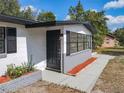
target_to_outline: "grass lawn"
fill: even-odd
[[[120,52],[124,52],[124,48],[105,48],[107,49],[103,49],[103,51],[109,51]]]
[[[110,61],[104,70],[100,77],[97,81],[95,86],[92,92],[93,93],[124,93],[124,56],[118,56],[113,59],[111,60]]]
[[[112,55],[119,56],[120,55],[124,55],[124,48],[102,48],[95,50],[99,53]]]

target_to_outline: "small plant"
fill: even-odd
[[[27,73],[31,72],[35,70],[34,65],[32,62],[32,55],[31,58],[29,61],[30,62],[25,63],[27,62],[21,64],[23,65],[20,66],[15,66],[15,64],[13,64],[7,65],[7,70],[6,75],[7,75],[11,78],[13,79],[21,76]]]
[[[35,70],[34,65],[32,62],[32,55],[31,57],[27,63],[22,63],[22,66],[25,71],[26,72],[30,72]]]
[[[9,77],[13,79],[21,76],[22,74],[23,76],[24,71],[22,67],[20,66],[16,66],[13,64],[11,64],[7,66],[7,73],[6,73]]]

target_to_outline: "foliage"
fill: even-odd
[[[8,65],[7,68],[7,73],[6,73],[9,77],[13,79],[14,78],[20,77],[22,74],[23,76],[24,70],[21,66],[16,67],[14,64],[10,64],[12,65]]]
[[[68,13],[71,19],[71,20],[82,21],[84,20],[83,16],[84,14],[84,10],[82,5],[80,1],[79,1],[77,5],[75,6],[71,6],[69,9],[69,13]]]
[[[0,0],[0,14],[2,14],[14,16],[19,16],[20,8],[20,6],[18,0]]]
[[[27,19],[33,19],[34,21],[34,16],[33,11],[29,6],[28,8],[21,11],[20,10],[19,0],[0,0],[0,14],[8,15],[13,16],[21,17]]]
[[[85,21],[87,21],[91,22],[91,23],[97,30],[98,31],[94,34],[93,35],[93,44],[94,46],[92,47],[96,48],[97,46],[101,46],[103,42],[105,36],[108,32],[107,22],[106,24],[107,18],[106,19],[105,15],[104,11],[98,12],[93,11],[89,10],[87,12],[86,10],[84,17]]]
[[[51,12],[43,12],[39,13],[39,14],[37,18],[38,21],[55,21],[56,20],[56,16]]]
[[[31,72],[35,70],[34,65],[32,62],[32,57],[31,59],[28,63],[24,63],[20,66],[16,66],[13,64],[7,65],[7,70],[6,75],[10,76],[9,77],[13,79],[21,76],[27,73]]]
[[[39,16],[38,14],[38,10],[37,12],[32,10],[32,8],[30,6],[25,8],[26,9],[22,10],[20,9],[19,0],[0,0],[0,14],[8,15],[13,16],[15,16],[23,18],[32,20],[47,21],[55,21],[56,19],[55,15],[51,12],[43,12],[39,13]]]
[[[121,28],[117,29],[114,33],[114,34],[119,42],[121,46],[124,46],[124,28]]]
[[[26,72],[34,71],[34,64],[32,62],[32,55],[28,63],[24,63],[23,62],[22,67],[26,69]]]
[[[33,12],[31,8],[29,7],[21,11],[19,16],[26,19],[34,20],[35,16],[34,17]]]
[[[69,10],[69,14],[71,18],[71,20],[75,20],[79,22],[89,21],[97,30],[97,32],[93,34],[93,48],[97,48],[97,47],[102,45],[105,35],[108,33],[108,29],[106,21],[107,19],[105,16],[105,15],[104,11],[99,12],[88,10],[89,11],[84,11],[83,6],[82,7],[80,0],[77,5],[78,6],[73,7],[71,6]]]

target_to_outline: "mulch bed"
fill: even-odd
[[[0,84],[10,81],[12,79],[8,76],[1,76],[0,79]]]

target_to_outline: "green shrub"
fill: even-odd
[[[11,64],[7,66],[7,73],[6,73],[9,77],[13,79],[14,78],[21,77],[19,76],[23,75],[24,72],[22,67],[20,66],[16,66],[13,64]]]
[[[32,57],[31,57],[30,61],[26,63],[22,63],[22,65],[20,66],[15,66],[15,64],[13,64],[7,65],[7,70],[6,75],[7,75],[11,78],[13,79],[21,76],[25,74],[26,73],[27,73],[31,72],[35,70],[34,65],[32,62]]]

